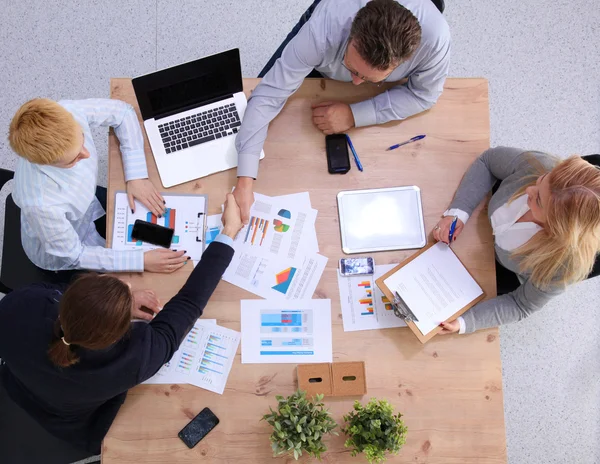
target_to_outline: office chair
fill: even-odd
[[[50,272],[40,269],[31,262],[25,253],[22,246],[21,239],[20,209],[14,202],[10,193],[6,199],[5,206],[2,260],[0,267],[0,292],[7,294],[18,287],[32,283],[53,280]],[[4,185],[14,177],[14,172],[0,168],[0,191]]]
[[[441,13],[443,14],[445,7],[445,1],[443,0],[432,0],[432,3],[437,7],[440,12]]]

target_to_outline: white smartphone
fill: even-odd
[[[345,276],[360,275],[374,275],[374,260],[370,257],[365,258],[344,258],[340,259],[339,268],[341,274]]]

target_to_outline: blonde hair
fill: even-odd
[[[546,210],[546,222],[543,229],[523,245],[513,252],[513,257],[519,260],[520,273],[529,273],[533,284],[540,288],[546,288],[553,284],[567,285],[583,280],[588,276],[594,265],[596,256],[600,251],[600,169],[578,156],[573,156],[557,164],[547,175],[550,188],[550,196]],[[513,199],[523,194],[526,188],[533,184],[528,184],[515,193]]]
[[[56,102],[46,98],[38,98],[29,101],[21,106],[11,121],[8,140],[13,150],[22,157],[33,163],[46,165],[53,164],[62,159],[67,151],[74,149],[78,139],[78,134],[81,129],[69,111],[64,108]]]

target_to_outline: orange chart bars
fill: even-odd
[[[385,306],[385,309],[389,311],[391,311],[393,308],[391,303],[389,300],[386,296],[382,296],[381,299]]]
[[[268,220],[252,216],[250,219],[244,240],[244,243],[248,243],[250,241],[251,245],[254,245],[257,239],[261,239],[257,246],[262,246],[264,240],[266,236],[270,221]]]

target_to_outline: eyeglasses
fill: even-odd
[[[377,87],[381,87],[384,83],[386,78],[391,75],[391,72],[387,75],[381,80],[376,82],[372,81],[361,75],[357,72],[351,69],[345,64],[346,59],[346,55],[345,53],[342,62],[342,66],[347,70],[351,73],[350,74],[360,79],[365,83],[373,85]]]

